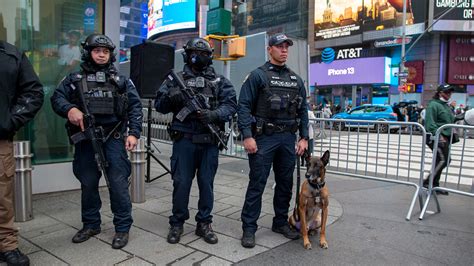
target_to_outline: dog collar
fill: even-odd
[[[319,183],[313,184],[315,183],[308,182],[311,187],[318,190],[322,189],[325,185],[325,182]]]

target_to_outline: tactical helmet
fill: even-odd
[[[184,49],[187,54],[190,51],[204,51],[210,53],[208,54],[212,54],[213,50],[210,45],[209,42],[204,39],[200,38],[194,38],[190,40],[189,40],[186,45],[183,46]]]
[[[84,42],[81,43],[83,49],[82,50],[82,60],[87,61],[92,61],[92,59],[90,55],[90,53],[94,48],[99,47],[104,47],[109,49],[111,53],[110,62],[110,63],[115,61],[115,56],[114,49],[115,51],[115,46],[112,41],[108,36],[101,34],[91,34],[86,38]]]
[[[190,64],[199,69],[204,69],[212,63],[212,54],[213,50],[210,45],[209,42],[204,39],[200,38],[193,38],[186,43],[183,47],[185,52],[182,53],[185,64]],[[191,55],[193,51],[199,51],[206,52],[210,55],[205,55],[193,56]]]

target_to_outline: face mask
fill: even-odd
[[[211,62],[211,58],[209,56],[199,55],[194,54],[192,55],[191,56],[191,63],[193,66],[194,67],[200,70],[202,70],[209,66]]]

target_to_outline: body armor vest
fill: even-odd
[[[120,118],[123,118],[126,114],[128,99],[125,91],[120,92],[120,91],[117,85],[114,81],[115,76],[110,76],[104,72],[98,72],[94,73],[90,73],[86,74],[81,78],[86,79],[87,84],[87,88],[81,88],[84,94],[84,98],[86,102],[90,113],[94,115],[115,115]]]
[[[219,80],[219,78],[212,80],[207,79],[203,77],[197,76],[199,77],[184,78],[186,87],[192,89],[195,94],[203,97],[209,110],[213,110],[217,109],[218,105],[218,98],[217,100],[218,88],[217,83]]]
[[[289,72],[282,75],[274,71],[260,67],[266,75],[268,80],[265,88],[259,90],[256,109],[255,116],[266,121],[295,121],[297,109],[301,106],[302,98],[299,93],[299,87],[296,74],[290,70]]]

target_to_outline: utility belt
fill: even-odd
[[[199,134],[185,133],[177,130],[173,130],[168,127],[168,133],[172,141],[178,141],[183,138],[189,139],[190,140],[195,144],[217,144],[218,142],[217,138],[215,138],[212,134],[208,133]]]
[[[253,127],[253,135],[257,136],[263,134],[270,136],[274,134],[275,133],[281,133],[285,132],[296,133],[298,129],[298,123],[286,124],[279,124],[271,122],[269,122],[261,120],[257,120]]]

